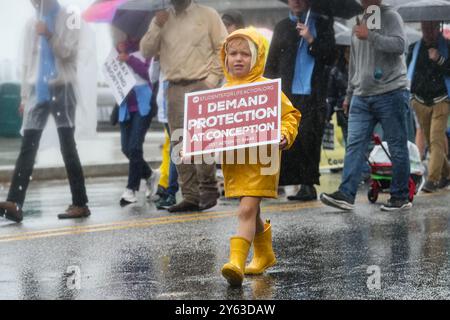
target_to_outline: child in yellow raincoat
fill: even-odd
[[[251,275],[263,273],[266,269],[274,265],[276,261],[272,246],[272,232],[270,222],[264,223],[260,215],[260,205],[262,198],[276,198],[279,178],[279,167],[276,174],[268,175],[263,175],[261,170],[271,165],[263,165],[258,159],[257,164],[237,164],[224,162],[222,167],[225,180],[225,189],[226,197],[235,198],[240,198],[238,213],[239,225],[237,235],[230,239],[230,261],[222,267],[222,274],[232,286],[240,286],[244,278],[244,274]],[[267,51],[267,44],[262,35],[252,28],[238,30],[229,35],[224,44],[221,53],[222,63],[227,81],[225,87],[240,85],[250,83],[266,81],[262,76],[264,71]],[[293,143],[297,135],[301,114],[291,103],[286,96],[282,93],[281,120],[281,133],[280,150],[288,149]],[[254,246],[254,254],[253,259],[249,265],[245,266],[246,261],[252,242]],[[280,153],[278,151],[275,156],[279,164]]]

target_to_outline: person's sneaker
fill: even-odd
[[[146,184],[146,198],[148,199],[152,199],[156,194],[158,190],[158,186],[161,174],[162,173],[158,170],[154,170],[151,175],[149,179],[147,179]]]
[[[427,193],[433,193],[437,191],[438,187],[438,183],[428,180],[423,187],[422,190]]]
[[[167,197],[161,199],[155,203],[158,210],[166,210],[176,204],[176,197],[173,195],[168,194]]]
[[[137,201],[138,201],[134,190],[126,189],[124,193],[122,195],[120,201],[121,206],[125,206],[130,204],[137,203]]]
[[[158,185],[157,192],[156,191],[156,196],[158,196],[160,198],[164,198],[168,196],[168,194],[167,189],[160,185]]]
[[[316,201],[317,199],[317,192],[314,186],[304,185],[302,185],[300,189],[296,195],[294,196],[289,196],[286,198],[290,201]]]
[[[156,203],[164,199],[168,196],[167,189],[160,185],[158,185],[156,193],[154,196],[147,197],[147,199],[148,201]],[[147,190],[146,192],[146,197],[147,195]]]
[[[443,178],[439,181],[438,186],[439,189],[444,189],[448,187],[450,184],[450,179],[448,178]]]
[[[0,202],[0,216],[4,216],[6,219],[19,223],[23,220],[23,214],[22,210],[19,205],[15,204],[17,203],[6,201],[8,202]]]
[[[391,199],[393,198],[389,199],[387,203],[382,205],[380,209],[383,211],[390,212],[403,210],[407,210],[411,209],[413,205],[412,204],[408,199],[401,200],[397,199]]]
[[[348,211],[354,210],[355,206],[354,205],[354,201],[350,200],[346,195],[339,191],[337,191],[331,194],[323,193],[320,195],[320,199],[322,203],[328,206],[330,206],[341,210]]]
[[[78,219],[90,217],[91,213],[89,209],[88,206],[84,206],[80,207],[81,206],[70,205],[72,206],[69,206],[65,213],[61,214],[58,215],[58,218],[62,220],[63,219]]]

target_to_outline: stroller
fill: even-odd
[[[371,170],[371,181],[370,188],[368,192],[368,198],[371,203],[376,203],[378,197],[381,192],[388,193],[392,179],[392,164],[387,142],[382,142],[378,135],[374,135],[373,139],[375,146],[368,159]],[[424,175],[425,169],[421,162],[420,154],[416,145],[408,141],[408,146],[411,169],[411,174],[409,180],[409,201],[413,201],[414,197],[422,188],[425,183]]]

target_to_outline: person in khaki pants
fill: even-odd
[[[167,10],[158,12],[151,23],[148,31],[141,42],[141,51],[144,57],[149,58],[159,54],[161,69],[169,83],[168,94],[168,117],[173,146],[179,144],[177,137],[184,124],[184,100],[185,94],[202,90],[217,88],[223,79],[223,73],[219,58],[221,46],[227,35],[227,31],[218,13],[213,9],[196,3],[191,0],[171,0],[172,7]],[[177,166],[182,194],[184,198],[182,202],[169,208],[169,212],[185,212],[210,209],[215,206],[219,196],[215,172],[215,165],[199,164],[182,164]]]
[[[449,102],[445,101],[429,106],[423,104],[414,99],[412,104],[419,120],[420,125],[424,132],[427,144],[429,147],[430,157],[428,167],[428,179],[423,190],[426,192],[433,192],[437,189],[447,187],[450,181],[450,166],[447,159],[446,148],[447,141],[445,135],[446,135],[447,123],[449,115]]]
[[[219,194],[216,177],[216,170],[215,165],[203,164],[186,164],[180,163],[177,167],[181,183],[180,185],[184,201],[176,206],[169,208],[169,212],[205,210],[216,205]],[[203,81],[186,81],[184,82],[170,82],[168,90],[168,101],[169,109],[168,118],[171,132],[176,132],[176,130],[182,130],[184,125],[184,99],[186,93],[200,91],[209,89],[209,86]]]
[[[440,188],[446,188],[450,183],[450,166],[447,159],[446,152],[446,132],[449,113],[450,77],[450,61],[449,57],[450,49],[450,42],[444,38],[440,30],[440,24],[437,22],[422,22],[423,39],[410,47],[410,52],[408,58],[409,65],[408,74],[411,81],[411,91],[413,99],[412,104],[424,133],[426,141],[429,147],[430,157],[428,168],[428,178],[423,190],[429,193],[434,192]]]

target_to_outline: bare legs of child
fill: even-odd
[[[244,278],[244,274],[251,275],[261,274],[268,268],[276,264],[276,260],[272,245],[272,234],[270,222],[264,223],[261,217],[261,211],[260,206],[261,202],[261,198],[253,197],[242,197],[240,203],[238,214],[239,225],[237,235],[230,239],[230,261],[222,269],[222,273],[231,286],[241,286]],[[251,263],[246,268],[245,264],[252,242],[254,245],[254,255]]]
[[[264,231],[264,223],[260,217],[261,209],[260,211],[261,198],[251,197],[243,197],[240,201],[240,205],[238,211],[238,217],[239,223],[237,236],[247,239],[249,242],[253,242],[256,233],[260,233]]]

